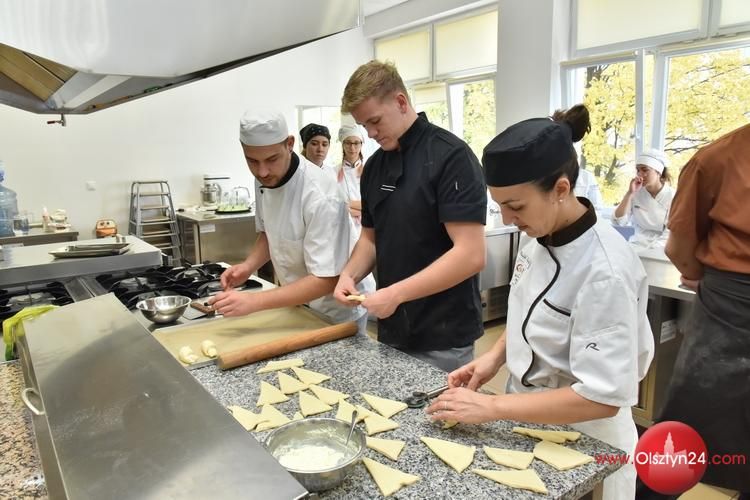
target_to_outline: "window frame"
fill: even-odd
[[[722,9],[723,0],[711,0],[711,8],[709,16],[709,33],[713,36],[719,36],[736,35],[750,31],[750,21],[721,26],[720,24],[721,7]]]
[[[411,80],[404,80],[404,83],[407,87],[420,84],[431,83],[434,81],[435,64],[434,47],[434,33],[432,23],[421,25],[386,36],[374,40],[372,47],[372,55],[373,59],[377,59],[377,43],[381,42],[394,40],[412,34],[425,31],[426,27],[428,34],[429,72],[429,77]]]
[[[488,74],[495,74],[497,70],[497,61],[491,65],[441,74],[437,74],[437,54],[435,42],[435,26],[448,24],[472,17],[476,17],[495,11],[499,17],[499,9],[497,5],[488,7],[480,8],[465,12],[460,14],[435,21],[431,24],[431,33],[432,37],[431,44],[431,53],[433,76],[433,81],[442,81],[465,78],[473,78],[474,76]],[[497,37],[495,41],[497,45]]]
[[[493,65],[436,75],[435,25],[448,24],[449,23],[472,17],[476,17],[494,11],[500,13],[497,4],[494,4],[474,9],[427,23],[416,26],[382,37],[378,38],[373,41],[372,55],[376,60],[376,47],[378,42],[392,40],[413,33],[423,31],[427,28],[429,35],[429,55],[430,75],[429,79],[404,80],[404,84],[409,88],[417,85],[435,83],[443,83],[449,80],[464,78],[472,78],[478,75],[495,74],[497,71],[497,62]]]

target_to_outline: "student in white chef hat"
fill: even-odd
[[[275,111],[254,111],[245,113],[240,122],[240,143],[246,163],[255,180],[256,218],[257,240],[249,255],[242,263],[232,266],[221,275],[221,282],[225,290],[209,300],[218,313],[228,316],[239,316],[262,310],[309,303],[310,307],[338,322],[358,321],[361,333],[365,333],[367,314],[363,307],[351,308],[338,304],[331,295],[356,241],[346,202],[332,177],[317,166],[293,151],[295,139],[289,132],[283,115]],[[246,280],[270,259],[281,287],[261,292],[242,292],[231,289]],[[358,284],[359,294],[374,292],[374,280],[370,274]]]
[[[653,149],[647,149],[640,154],[636,161],[636,175],[630,182],[629,187],[621,202],[615,210],[613,220],[616,225],[625,225],[631,223],[635,231],[630,241],[637,249],[657,248],[664,249],[670,231],[666,227],[670,208],[675,191],[669,184],[671,177],[667,169],[667,162],[666,157],[661,151]]]

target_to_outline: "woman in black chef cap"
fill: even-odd
[[[579,168],[573,144],[591,129],[587,107],[578,104],[569,110],[556,112],[552,118],[538,118],[522,121],[506,129],[486,146],[482,161],[491,197],[500,205],[504,224],[514,224],[524,233],[512,276],[505,332],[490,351],[448,375],[449,388],[427,410],[436,419],[475,423],[497,420],[511,420],[541,424],[570,424],[576,429],[604,441],[632,455],[638,438],[630,407],[637,403],[639,381],[645,376],[653,355],[653,338],[646,314],[648,286],[643,265],[628,244],[606,221],[598,221],[590,201],[573,195]],[[604,481],[605,498],[633,498],[635,489],[635,468],[629,464]],[[491,395],[474,392],[494,376],[503,364],[509,372],[505,395]]]
[[[307,159],[319,167],[324,168],[324,164],[330,145],[331,136],[329,130],[326,126],[311,123],[300,129],[300,136],[302,143],[302,155]],[[333,173],[333,168],[330,173]]]

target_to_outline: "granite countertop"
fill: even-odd
[[[0,363],[0,434],[0,498],[6,499],[27,498],[47,498],[47,492],[41,470],[41,465],[36,448],[29,410],[24,405],[20,398],[20,393],[23,387],[23,378],[20,362]]]
[[[430,421],[422,409],[407,409],[391,418],[401,425],[398,429],[374,435],[379,438],[404,440],[407,444],[396,463],[369,448],[364,455],[402,471],[422,476],[422,480],[397,492],[393,498],[510,498],[515,499],[548,498],[572,499],[580,497],[617,469],[619,465],[598,465],[593,462],[566,472],[557,471],[545,463],[535,460],[532,465],[547,487],[550,495],[544,496],[524,490],[508,488],[470,472],[471,468],[506,469],[489,460],[482,450],[482,445],[531,451],[537,441],[511,432],[517,422],[505,421],[479,425],[460,424],[448,430],[442,430],[440,425]],[[305,362],[304,368],[330,375],[332,379],[321,385],[352,395],[350,401],[368,406],[358,393],[365,392],[383,397],[400,400],[417,390],[430,390],[445,384],[445,373],[423,362],[363,336],[357,336],[283,356],[278,359],[302,358]],[[258,375],[256,371],[266,361],[223,372],[213,365],[191,371],[198,381],[224,406],[237,405],[256,411],[255,403],[259,395],[259,382],[264,380],[278,387],[277,372]],[[419,440],[421,436],[435,437],[478,447],[473,464],[461,475],[446,465]],[[321,498],[331,499],[350,498],[376,498],[382,496],[363,464],[358,464],[340,487],[320,494]],[[622,452],[602,442],[584,435],[571,447],[588,454],[605,453],[618,454]],[[274,406],[290,418],[298,409],[298,397],[292,396],[289,401]],[[261,443],[271,431],[253,433]],[[335,410],[316,416],[334,417]],[[546,426],[545,428],[568,429],[564,426]],[[531,424],[522,424],[529,427],[542,427]]]

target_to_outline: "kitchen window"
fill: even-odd
[[[592,131],[585,135],[579,146],[581,154],[580,163],[581,167],[593,173],[597,179],[605,205],[611,206],[619,203],[633,173],[634,160],[643,134],[639,125],[650,120],[652,96],[653,57],[643,57],[643,69],[639,71],[637,58],[630,57],[623,60],[604,60],[595,64],[574,67],[568,70],[564,84],[566,95],[565,104],[566,108],[578,103],[584,103],[589,110],[592,127]],[[645,118],[639,116],[638,108],[645,109]],[[641,71],[646,76],[639,78]]]
[[[408,88],[413,105],[418,112],[424,111],[432,123],[451,131],[466,141],[480,159],[484,147],[496,135],[495,76],[497,60],[497,46],[498,12],[496,7],[477,11],[435,22],[408,32],[375,41],[375,55],[377,59],[393,61]]]
[[[675,174],[699,148],[727,133],[750,122],[750,45],[742,47],[668,57],[668,68],[665,129],[663,135],[663,147]]]

